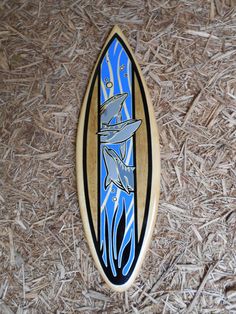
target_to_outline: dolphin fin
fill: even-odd
[[[124,160],[126,156],[126,142],[122,142],[124,143],[121,143],[120,148],[121,156],[122,160]]]
[[[116,122],[117,124],[121,122],[122,122],[122,117],[121,112],[119,112],[116,118]]]
[[[111,179],[109,175],[107,175],[105,180],[104,183],[105,187],[104,185],[105,191],[110,184],[111,182]]]
[[[101,130],[98,132],[96,133],[99,135],[108,136],[109,134],[109,130],[108,132],[105,128],[105,130]]]
[[[125,183],[123,186],[125,190],[129,195],[130,193],[129,188],[129,184],[128,179],[125,175],[124,177]]]
[[[101,130],[107,129],[106,128],[110,125],[108,123],[104,123],[104,121],[101,125]]]

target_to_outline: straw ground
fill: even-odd
[[[12,1],[0,2],[0,313],[221,313],[236,313],[236,183],[235,155],[236,145],[236,12],[234,0],[188,1],[139,1]],[[118,24],[126,35],[134,51],[150,90],[160,134],[162,167],[160,204],[158,217],[151,245],[140,273],[133,286],[125,293],[115,293],[107,288],[95,267],[85,240],[76,193],[75,166],[75,141],[78,117],[83,96],[94,64],[106,37],[114,24]]]

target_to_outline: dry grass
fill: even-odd
[[[0,313],[191,313],[236,313],[236,89],[236,13],[234,0],[164,1],[1,1],[0,10],[0,209]],[[80,106],[93,65],[109,32],[114,24],[120,25],[134,50],[150,89],[160,132],[162,165],[161,196],[158,219],[151,246],[140,273],[132,288],[125,293],[114,293],[106,287],[94,265],[85,240],[77,200],[75,174],[75,137]]]

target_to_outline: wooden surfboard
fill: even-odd
[[[96,265],[107,284],[117,291],[123,291],[129,287],[137,275],[149,244],[156,218],[159,195],[160,157],[158,134],[153,110],[149,94],[139,66],[131,49],[125,37],[119,28],[115,26],[108,37],[96,64],[89,82],[80,113],[77,138],[76,163],[79,204],[85,232],[90,249]]]

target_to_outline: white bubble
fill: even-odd
[[[113,85],[113,83],[111,82],[107,82],[106,85],[107,88],[111,88]]]
[[[118,198],[114,197],[111,199],[115,202],[117,199]]]

